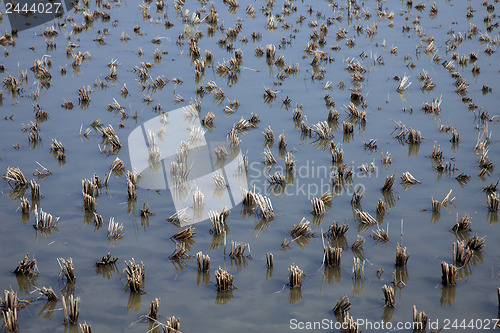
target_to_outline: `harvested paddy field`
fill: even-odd
[[[143,1],[83,0],[24,7],[8,2],[0,5],[1,44],[4,54],[0,59],[0,244],[1,322],[5,331],[136,332],[286,332],[300,328],[317,331],[357,332],[455,329],[464,331],[495,329],[500,315],[499,142],[499,21],[495,1],[251,1]]]

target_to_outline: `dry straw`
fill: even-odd
[[[78,320],[80,309],[80,297],[75,298],[72,294],[66,300],[66,296],[62,296],[62,305],[64,313],[64,324],[76,324]]]
[[[290,288],[298,288],[302,287],[303,273],[303,271],[293,264],[289,267],[289,284]]]

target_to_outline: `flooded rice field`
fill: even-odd
[[[4,331],[105,332],[254,332],[287,332],[292,330],[352,332],[435,330],[494,330],[500,315],[500,235],[498,221],[500,144],[498,84],[500,76],[498,3],[491,1],[254,1],[250,2],[82,0],[61,2],[56,17],[37,16],[10,2],[2,3],[0,74],[2,81],[0,104],[0,191],[0,287],[5,290],[1,304]]]

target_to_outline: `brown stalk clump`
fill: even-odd
[[[303,271],[296,266],[292,264],[289,268],[289,282],[290,288],[300,288],[302,285],[303,275]]]
[[[230,274],[225,270],[219,267],[219,269],[215,272],[216,282],[216,286],[218,291],[228,291],[236,288],[233,284],[234,276]]]
[[[204,255],[200,250],[196,255],[198,270],[200,272],[208,272],[210,268],[210,258],[208,255]]]
[[[385,306],[388,307],[395,307],[395,292],[393,287],[385,285],[382,288],[384,294],[385,300]]]
[[[457,267],[453,265],[443,262],[441,263],[442,273],[442,284],[445,286],[455,285],[456,283],[457,271]]]
[[[126,267],[124,271],[127,275],[127,288],[130,288],[131,292],[137,293],[141,292],[144,286],[145,272],[145,268],[142,260],[140,265],[135,263],[135,259],[133,257],[132,260],[126,261],[125,262]]]

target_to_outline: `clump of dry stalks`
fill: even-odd
[[[395,307],[396,303],[395,302],[395,292],[393,287],[391,286],[387,286],[385,283],[382,287],[385,299],[385,307]]]
[[[195,231],[194,233],[194,227],[190,226],[181,230],[172,236],[171,235],[171,239],[182,242],[184,242],[192,238],[193,238],[196,233]]]
[[[125,262],[126,267],[124,271],[127,275],[126,276],[127,280],[127,284],[126,288],[130,288],[130,291],[136,293],[140,293],[144,287],[145,272],[145,268],[143,262],[141,261],[140,265],[135,263],[135,259],[133,258],[130,260]]]
[[[370,225],[377,224],[377,223],[376,219],[372,217],[369,213],[361,211],[362,210],[356,209],[355,210],[355,214],[359,221],[364,224],[368,224]]]
[[[445,286],[455,285],[456,284],[457,272],[457,267],[453,265],[449,264],[445,262],[441,262],[442,274],[442,284]]]
[[[370,236],[378,242],[388,242],[389,240],[388,227],[389,229],[389,223],[387,223],[387,225],[386,230],[382,229],[377,225],[377,230],[372,230],[373,234]]]
[[[67,259],[61,258],[56,258],[61,270],[60,275],[60,276],[64,276],[68,282],[75,282],[76,278],[75,271],[72,258]]]
[[[211,232],[217,235],[219,235],[225,232],[227,227],[225,221],[230,211],[226,209],[223,209],[220,214],[214,211],[210,211],[209,213],[209,217],[212,224],[212,227]]]
[[[349,229],[349,226],[345,223],[341,225],[340,224],[339,222],[334,221],[332,225],[329,228],[324,234],[325,237],[335,239],[344,236]]]
[[[337,317],[343,317],[349,311],[351,307],[351,303],[349,299],[346,295],[343,295],[337,302],[333,309],[334,312]]]
[[[407,248],[402,246],[400,243],[397,243],[396,252],[396,256],[395,265],[398,266],[406,266],[406,264],[409,258],[409,254],[407,252]]]
[[[26,178],[22,172],[19,168],[14,168],[8,167],[7,172],[3,175],[3,179],[9,182],[14,182],[17,186],[24,187],[28,185],[28,182]]]
[[[273,254],[271,253],[266,253],[266,265],[268,268],[272,268],[273,266]]]
[[[119,223],[114,221],[114,217],[111,217],[109,221],[107,235],[108,240],[113,241],[115,241],[123,238],[123,230],[124,228],[123,223]]]
[[[210,268],[210,258],[208,255],[204,255],[200,250],[197,254],[196,252],[196,256],[198,271],[201,272],[208,272]]]
[[[355,280],[363,278],[362,277],[364,272],[364,267],[365,263],[364,259],[362,262],[359,258],[354,257],[353,260],[353,277]]]
[[[453,243],[453,264],[457,267],[462,267],[468,264],[472,258],[473,254],[473,250],[472,249],[468,247],[466,242],[458,240],[457,242]]]
[[[150,304],[149,310],[147,316],[148,319],[153,321],[157,320],[158,316],[158,313],[160,305],[160,298],[155,298]]]
[[[339,267],[341,263],[341,260],[342,248],[325,245],[324,248],[323,263],[328,266],[335,267]]]
[[[58,298],[52,287],[49,286],[48,288],[44,286],[41,288],[34,287],[39,291],[40,295],[41,293],[40,297],[43,296],[47,297],[47,301],[49,302],[58,300]]]
[[[441,201],[434,200],[432,197],[432,211],[435,213],[439,213],[440,211],[441,206],[445,206],[449,203],[453,205],[453,203],[455,199],[455,197],[454,196],[451,200],[450,197],[450,196],[452,192],[451,188],[446,197]]]
[[[354,251],[363,250],[365,241],[364,237],[357,235],[357,237],[356,241],[352,244],[351,249]]]
[[[313,207],[313,213],[316,215],[324,215],[326,212],[327,208],[331,203],[333,198],[331,194],[329,192],[325,192],[321,197],[311,199],[311,203]]]
[[[495,192],[492,192],[487,195],[487,199],[488,207],[491,212],[497,212],[499,209],[499,194]]]
[[[91,326],[91,325],[85,322],[86,323],[80,323],[79,325],[81,333],[92,333]]]
[[[385,192],[390,192],[395,181],[396,176],[394,175],[390,175],[392,176],[387,176],[383,187],[382,186],[382,191]]]
[[[458,214],[457,212],[456,222],[455,224],[450,230],[454,232],[466,232],[471,231],[471,216],[465,212],[463,217],[459,220],[458,218]]]
[[[302,287],[303,275],[304,275],[302,270],[298,267],[293,264],[289,267],[289,284],[290,288],[298,288]]]
[[[65,296],[62,296],[62,305],[64,313],[64,324],[75,324],[79,321],[78,320],[80,309],[80,297],[76,297],[76,298],[72,295],[70,295],[66,300]]]
[[[428,316],[422,311],[418,312],[416,307],[414,304],[413,309],[413,328],[418,331],[425,331],[426,326],[427,328]]]
[[[39,275],[39,271],[37,266],[37,262],[35,258],[31,259],[31,261],[28,257],[28,254],[26,254],[23,260],[19,262],[18,266],[14,269],[13,273],[28,276],[37,276]]]
[[[237,258],[241,258],[244,257],[244,252],[245,254],[246,249],[248,249],[248,253],[247,257],[251,257],[250,249],[250,245],[246,243],[242,243],[233,241],[231,241],[231,253],[230,251],[229,257],[233,259]]]
[[[273,207],[270,198],[266,197],[259,193],[258,194],[254,193],[253,196],[257,205],[258,210],[258,214],[265,220],[269,220],[273,219],[275,215]]]
[[[421,183],[421,182],[412,176],[410,172],[406,171],[408,172],[402,173],[404,174],[400,177],[403,183],[407,185],[413,185]]]
[[[310,221],[309,221],[305,219],[307,218],[303,217],[299,224],[293,226],[291,232],[290,230],[290,235],[295,238],[300,237],[309,237],[314,236],[310,228]]]
[[[103,266],[115,264],[119,258],[117,257],[112,257],[111,253],[108,252],[107,255],[103,256],[100,261],[96,262],[96,266]]]
[[[216,282],[216,286],[218,291],[227,291],[232,290],[236,288],[233,284],[234,276],[230,274],[225,270],[219,267],[219,269],[215,272]]]

